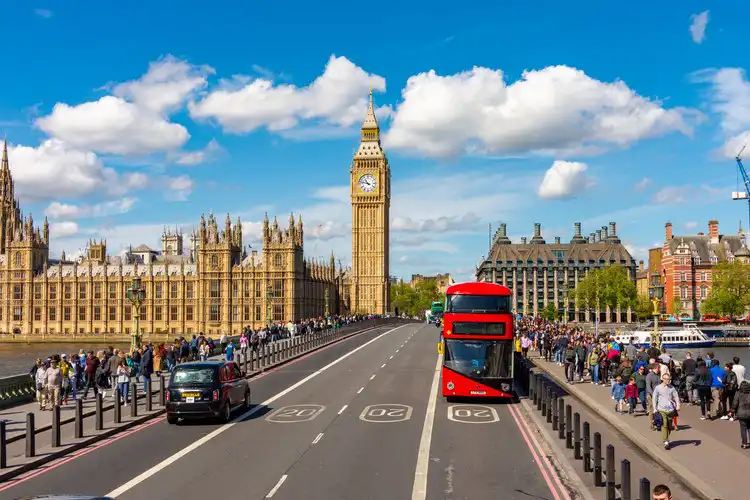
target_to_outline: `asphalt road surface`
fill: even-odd
[[[339,343],[252,380],[252,399],[256,406],[227,425],[190,423],[170,427],[162,418],[100,444],[78,456],[65,459],[6,484],[0,484],[0,500],[52,493],[108,495],[122,499],[197,499],[232,496],[252,499],[403,500],[565,499],[564,487],[546,460],[516,405],[446,403],[439,394],[439,362],[434,325],[409,324],[398,327],[381,327]]]

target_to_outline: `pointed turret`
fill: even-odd
[[[361,128],[363,133],[363,140],[365,130],[372,131],[376,131],[376,137],[370,139],[376,139],[380,129],[374,112],[373,95],[372,88],[369,92],[369,97],[368,106],[365,119]]]
[[[8,139],[4,139],[2,156],[2,160],[0,162],[0,173],[4,174],[8,174],[10,173],[8,157],[7,140]]]
[[[263,227],[263,237],[264,241],[268,241],[270,238],[269,221],[267,211],[264,216]]]
[[[233,241],[232,232],[232,226],[231,219],[229,213],[227,213],[225,221],[225,235],[226,243],[230,245]]]

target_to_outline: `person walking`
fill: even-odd
[[[673,426],[674,418],[679,411],[680,407],[680,401],[679,396],[676,390],[671,384],[671,376],[668,372],[661,377],[662,383],[653,389],[653,409],[661,415],[662,422],[661,433],[666,451],[670,449],[670,444],[669,440],[670,434],[673,430]]]
[[[60,399],[63,376],[60,368],[59,368],[57,360],[53,358],[51,361],[51,365],[45,372],[45,385],[48,397],[47,398],[45,409],[51,410],[55,407],[60,405]]]
[[[129,390],[131,375],[131,367],[128,366],[126,359],[120,358],[119,364],[116,370],[117,383],[119,390],[121,399],[124,404],[127,405],[129,401]]]
[[[739,425],[741,438],[741,449],[750,449],[750,383],[746,380],[741,383],[732,403],[732,412],[735,418],[739,421]]]

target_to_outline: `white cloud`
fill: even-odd
[[[241,76],[223,81],[219,89],[211,91],[204,99],[188,104],[192,118],[214,120],[229,133],[248,133],[262,127],[277,132],[292,129],[303,121],[314,120],[339,127],[348,127],[363,120],[367,104],[367,93],[370,88],[383,92],[386,87],[385,79],[377,75],[369,74],[346,58],[333,55],[329,60],[323,73],[305,88],[289,84],[275,85],[270,79]],[[378,109],[379,116],[387,116],[390,112],[389,106]]]
[[[652,179],[647,177],[645,177],[642,179],[634,185],[634,190],[638,192],[643,192],[646,188],[652,184]]]
[[[546,172],[538,189],[538,197],[545,199],[566,199],[576,197],[587,189],[592,186],[593,180],[585,174],[588,169],[586,163],[563,161],[554,161],[552,165]]]
[[[184,151],[172,154],[174,163],[183,166],[191,166],[213,161],[219,154],[224,152],[224,150],[216,140],[212,139],[205,148],[195,151]]]
[[[706,28],[709,20],[709,12],[707,9],[706,11],[696,14],[691,15],[691,24],[689,28],[690,33],[693,41],[698,44],[702,43],[705,37]]]
[[[91,205],[77,205],[61,203],[56,201],[52,203],[45,209],[44,214],[52,219],[62,219],[67,218],[74,219],[104,217],[112,215],[122,214],[130,211],[137,201],[136,198],[128,197],[122,199]]]
[[[177,201],[186,201],[193,190],[194,186],[193,180],[188,175],[181,175],[176,177],[166,178],[164,179],[165,191],[164,195],[166,200]]]
[[[689,221],[684,223],[684,228],[687,230],[692,230],[697,228],[698,226],[698,222],[693,221]]]
[[[576,152],[598,153],[611,146],[625,147],[637,141],[675,131],[690,134],[693,130],[688,118],[698,114],[681,108],[666,109],[658,102],[642,97],[621,81],[609,83],[596,80],[577,69],[564,66],[552,66],[540,70],[524,72],[522,79],[506,86],[503,71],[479,67],[459,74],[443,76],[431,71],[410,77],[402,94],[403,99],[394,113],[391,126],[385,137],[386,146],[434,157],[443,157],[460,154],[468,149],[493,154]]]
[[[635,244],[631,242],[625,242],[624,245],[626,249],[636,261],[643,260],[647,263],[648,259],[649,247],[640,246]]]
[[[47,9],[39,8],[37,8],[33,11],[39,16],[48,19],[52,17],[53,16],[53,12],[51,10]]]
[[[52,240],[55,238],[67,238],[79,234],[79,227],[76,222],[68,221],[61,221],[57,222],[50,222],[50,239]]]
[[[72,198],[98,191],[115,194],[131,189],[136,189],[143,186],[134,182],[134,178],[145,185],[144,174],[131,174],[123,176],[118,175],[113,169],[105,167],[100,159],[93,152],[76,149],[57,139],[50,139],[41,143],[38,147],[20,146],[9,146],[9,162],[14,180],[22,197],[35,200],[47,200],[55,198]]]
[[[693,202],[702,202],[722,196],[726,194],[728,190],[705,185],[699,187],[691,186],[668,186],[663,188],[653,195],[653,201],[658,204],[670,205],[685,204]]]
[[[51,114],[36,120],[36,126],[50,135],[63,140],[74,147],[102,153],[123,154],[145,154],[179,149],[191,136],[184,126],[169,121],[168,116],[182,107],[187,99],[207,86],[207,75],[212,72],[211,68],[193,66],[170,55],[150,64],[148,72],[138,80],[122,83],[112,87],[112,95],[104,96],[98,100],[73,106],[57,102]]]

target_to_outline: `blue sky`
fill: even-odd
[[[111,254],[130,243],[157,246],[163,225],[182,225],[187,232],[205,210],[242,216],[246,243],[258,249],[259,224],[265,211],[285,222],[290,212],[303,213],[307,256],[328,256],[333,249],[346,264],[351,250],[348,169],[366,107],[367,90],[372,86],[393,176],[391,266],[394,274],[451,272],[460,280],[468,278],[488,244],[488,226],[506,222],[512,239],[531,235],[534,222],[541,222],[545,238],[570,238],[576,220],[587,234],[612,221],[637,259],[662,238],[666,220],[673,222],[677,235],[705,231],[708,219],[719,218],[722,232],[736,232],[740,219],[747,227],[747,205],[729,198],[738,185],[733,156],[750,137],[750,85],[744,72],[748,5],[733,1],[710,7],[707,2],[523,2],[492,2],[480,7],[445,2],[320,4],[307,2],[130,2],[121,6],[111,2],[53,1],[34,3],[10,0],[0,7],[3,24],[3,83],[0,95],[0,130],[8,137],[12,170],[25,212],[52,220],[52,254],[76,252],[90,238],[107,238]]]

